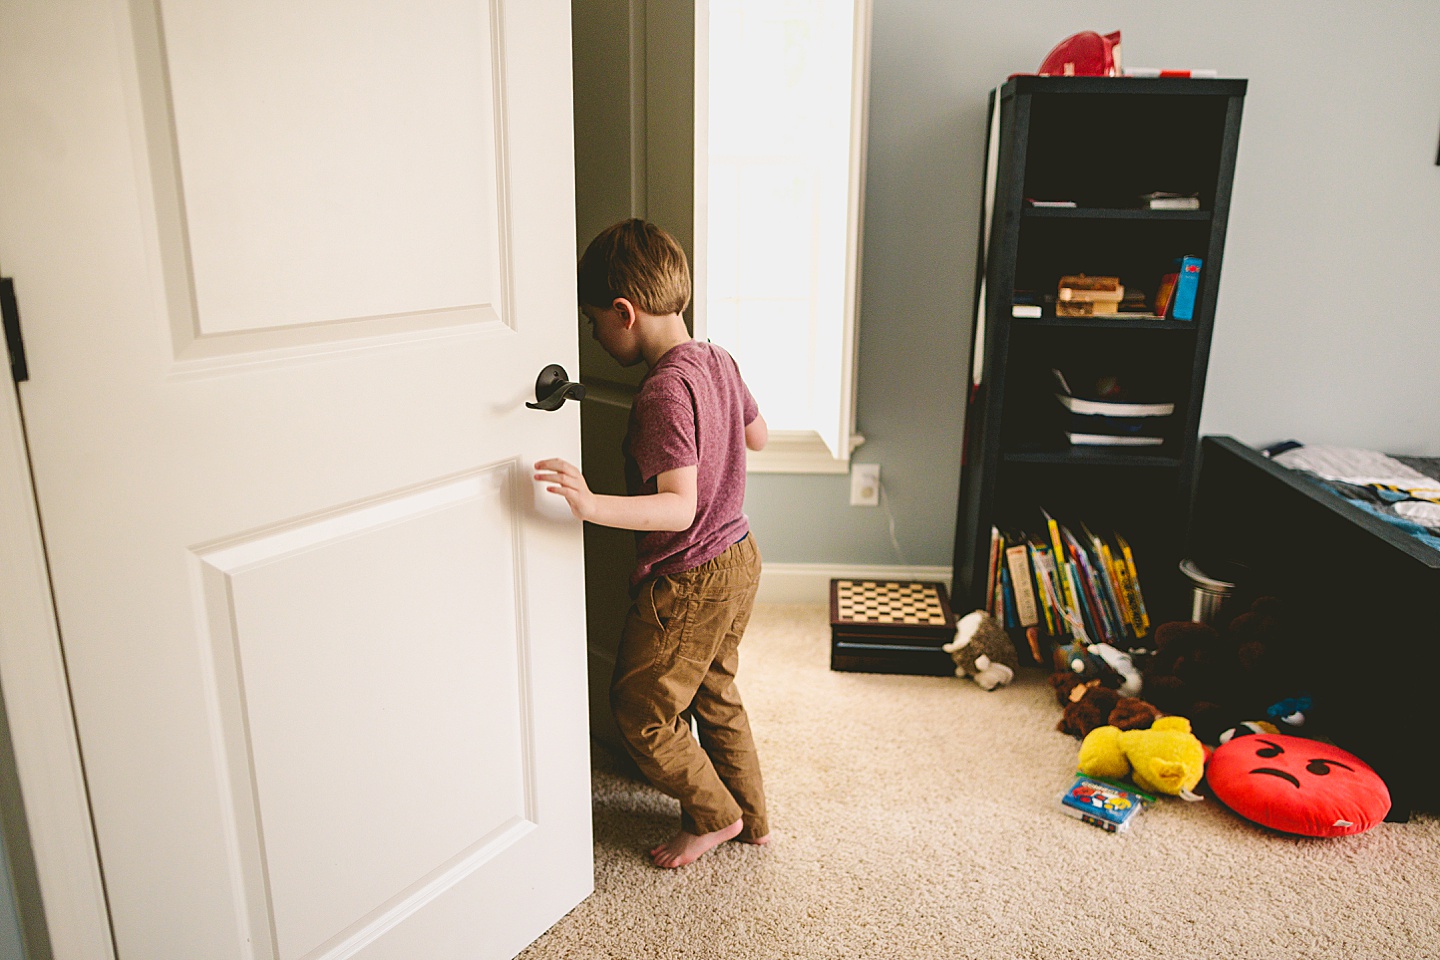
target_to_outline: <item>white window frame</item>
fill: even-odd
[[[855,17],[852,70],[850,144],[844,304],[842,324],[839,404],[834,413],[838,421],[838,443],[833,451],[819,430],[774,430],[766,450],[749,453],[747,467],[751,473],[794,473],[847,474],[852,452],[864,442],[856,423],[856,376],[867,132],[872,0],[854,0]],[[707,339],[708,278],[707,274],[709,153],[709,30],[710,0],[695,0],[694,220],[693,309],[694,336]],[[810,362],[817,361],[812,340]]]

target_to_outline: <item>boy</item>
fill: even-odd
[[[731,838],[761,845],[769,840],[761,775],[747,716],[734,683],[740,643],[758,586],[761,559],[743,512],[746,449],[762,449],[769,431],[731,356],[718,346],[692,339],[680,314],[691,299],[688,263],[678,244],[661,228],[634,218],[609,227],[592,241],[578,264],[578,299],[596,340],[624,367],[644,361],[650,369],[636,395],[624,444],[628,496],[594,495],[578,469],[560,458],[537,462],[535,478],[566,499],[575,518],[637,532],[637,566],[630,580],[633,603],[625,623],[611,687],[611,706],[629,751],[653,786],[681,801],[681,828],[671,840],[649,851],[657,867],[681,867]],[[692,715],[699,732],[698,744],[688,724]]]

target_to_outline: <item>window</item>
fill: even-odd
[[[697,302],[705,336],[729,350],[736,358],[772,430],[772,448],[751,459],[751,470],[844,472],[858,439],[854,430],[854,364],[870,0],[710,0],[706,67],[696,73],[708,77],[705,118],[698,126],[707,132],[704,173],[705,195],[703,276],[697,276]]]

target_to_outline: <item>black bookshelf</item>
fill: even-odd
[[[1217,299],[1246,80],[1014,77],[992,93],[971,364],[979,367],[967,413],[954,560],[956,611],[985,607],[991,529],[1043,534],[1042,508],[1061,520],[1121,533],[1133,546],[1153,621],[1188,616],[1188,595],[1178,572],[1197,458],[1198,429]],[[1144,375],[1163,386],[1175,405],[1158,447],[1071,447],[1063,434],[1050,368],[1070,364]],[[1119,276],[1126,287],[1153,294],[1158,280],[1182,254],[1203,258],[1193,320],[1059,316],[1047,305],[1039,318],[1015,318],[1010,310],[1017,290],[1054,293],[1061,275]],[[1198,210],[1145,209],[1140,195],[1159,190],[1198,195]],[[1026,198],[1072,201],[1073,207],[1031,206]]]

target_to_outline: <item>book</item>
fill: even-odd
[[[1075,618],[1072,624],[1076,641],[1087,644],[1100,641],[1101,637],[1084,591],[1081,586],[1079,572],[1075,563],[1068,560],[1065,565],[1064,572],[1075,612]]]
[[[1017,538],[1007,538],[1007,543],[1015,544],[1006,548],[1006,560],[1010,574],[1009,583],[1014,593],[1017,618],[1019,627],[1029,627],[1038,624],[1039,617],[1029,563],[1027,546]]]
[[[1126,570],[1131,586],[1132,600],[1144,631],[1139,635],[1143,636],[1149,631],[1150,621],[1140,588],[1140,581],[1132,549],[1127,541],[1117,533],[1116,538],[1117,543],[1120,547]]]
[[[1141,794],[1100,779],[1081,775],[1077,777],[1060,798],[1060,808],[1065,814],[1112,833],[1123,833],[1130,829],[1137,815],[1144,809],[1145,801]]]
[[[1164,438],[1157,436],[1132,436],[1077,433],[1067,431],[1065,435],[1069,444],[1077,446],[1114,446],[1132,447],[1155,446],[1163,445]]]
[[[1062,286],[1057,290],[1057,298],[1062,301],[1088,301],[1100,303],[1120,303],[1124,298],[1125,294],[1123,286],[1118,286],[1112,290],[1080,289]]]
[[[1129,640],[1130,633],[1116,585],[1113,580],[1113,573],[1104,541],[1082,522],[1081,529],[1088,541],[1098,593],[1102,602],[1105,606],[1115,633],[1114,640]]]
[[[1055,396],[1067,412],[1083,416],[1120,417],[1163,417],[1174,413],[1175,403],[1149,399],[1142,401],[1137,390],[1129,390],[1115,377],[1092,378],[1093,387],[1079,392],[1071,388],[1069,378],[1058,368],[1052,368],[1051,372],[1061,390]]]
[[[1145,208],[1153,210],[1200,210],[1200,200],[1198,194],[1182,194],[1157,191],[1141,195],[1140,199]]]
[[[1131,288],[1126,290],[1125,294],[1117,309],[1121,313],[1129,313],[1149,315],[1151,310],[1151,298],[1143,291]]]
[[[1173,317],[1178,320],[1192,320],[1198,289],[1199,274],[1202,262],[1200,258],[1192,255],[1188,255],[1178,259],[1178,278],[1175,285],[1173,302],[1171,309]]]
[[[1019,626],[1018,618],[1010,572],[1007,564],[1002,564],[1000,570],[999,602],[996,617],[1006,628],[1014,628]],[[1003,610],[1003,618],[1000,614],[999,610]]]
[[[995,600],[995,591],[998,572],[999,557],[1002,551],[1003,542],[997,527],[991,526],[991,535],[989,561],[987,572],[986,611],[994,616],[997,611]]]
[[[1056,636],[1060,625],[1056,618],[1055,612],[1046,594],[1045,576],[1042,567],[1042,555],[1048,552],[1048,548],[1043,542],[1027,537],[1026,546],[1037,606],[1039,610],[1041,620],[1048,636]]]
[[[1073,599],[1069,594],[1064,572],[1065,555],[1063,543],[1056,520],[1042,508],[1041,513],[1045,521],[1051,547],[1053,551],[1053,559],[1057,580],[1060,586],[1059,592],[1066,606],[1073,608]]]
[[[1063,431],[1082,435],[1129,436],[1143,436],[1147,437],[1162,436],[1164,429],[1170,424],[1167,416],[1139,416],[1133,417],[1063,412]]]
[[[1162,276],[1157,287],[1154,304],[1154,313],[1162,319],[1168,316],[1172,304],[1175,287],[1178,279],[1178,273],[1168,273]]]
[[[1061,289],[1069,289],[1079,291],[1119,292],[1124,293],[1118,276],[1075,274],[1077,275],[1062,275],[1057,286]]]
[[[1120,314],[1119,307],[1120,301],[1116,300],[1069,300],[1057,302],[1056,307],[1056,317],[1095,317],[1114,316]]]
[[[1051,629],[1051,636],[1077,636],[1074,625],[1079,619],[1076,613],[1068,607],[1063,598],[1059,578],[1053,553],[1047,548],[1035,556],[1035,566],[1041,575],[1040,582],[1045,603],[1052,615],[1054,623]]]

